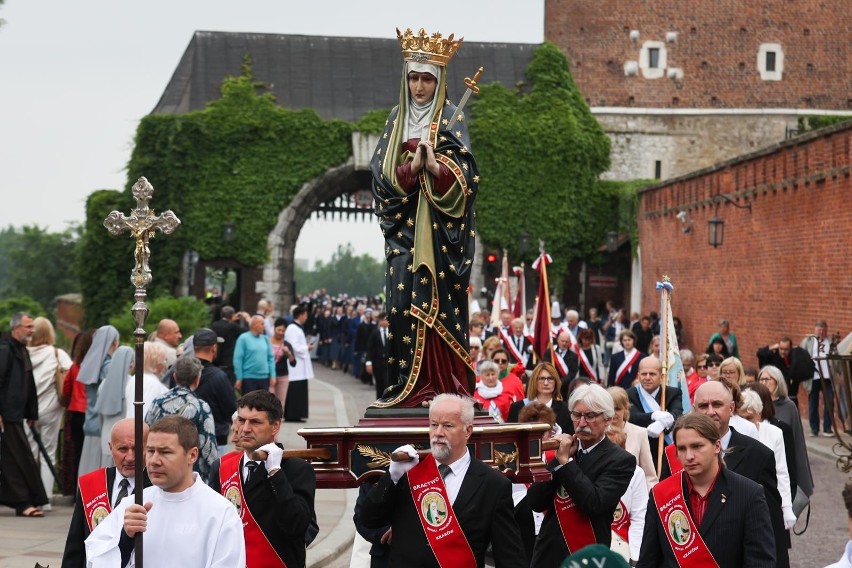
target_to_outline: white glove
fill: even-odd
[[[647,428],[648,435],[654,438],[658,438],[665,428],[662,422],[652,422]]]
[[[656,422],[661,422],[666,430],[671,428],[674,423],[674,419],[673,415],[666,411],[656,411],[652,413],[652,420]]]
[[[419,463],[419,456],[413,446],[409,445],[405,445],[396,449],[395,452],[404,452],[413,458],[409,461],[405,462],[390,461],[389,472],[394,485],[398,483],[402,476]]]
[[[784,522],[784,526],[786,530],[791,530],[794,526],[797,520],[797,518],[792,509],[792,507],[786,507],[782,509]]]
[[[268,456],[264,463],[268,473],[274,470],[280,469],[283,453],[283,449],[273,443],[270,443],[260,447],[257,451],[262,451],[267,452]]]

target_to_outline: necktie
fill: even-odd
[[[452,474],[452,470],[450,466],[445,464],[439,464],[438,467],[440,473],[442,477],[442,478],[446,478],[451,472]]]
[[[129,487],[129,480],[125,478],[120,481],[119,487],[119,491],[114,503],[113,507],[115,507],[119,504],[122,499],[128,495]]]
[[[249,473],[246,476],[246,482],[250,481],[258,466],[258,462],[254,461],[248,461],[245,465]]]

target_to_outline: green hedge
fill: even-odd
[[[190,297],[160,297],[147,303],[149,311],[144,330],[149,334],[155,330],[160,320],[165,319],[172,319],[177,323],[184,337],[188,337],[203,327],[209,327],[211,323],[211,316],[207,306],[200,300]],[[109,324],[114,326],[119,332],[120,336],[125,343],[132,342],[133,334],[136,326],[131,313],[132,302],[127,302],[119,314],[109,318]]]

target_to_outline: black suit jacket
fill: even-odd
[[[609,547],[611,543],[611,526],[615,509],[628,487],[636,468],[636,458],[605,437],[589,454],[578,457],[557,469],[558,462],[555,458],[548,466],[553,476],[552,481],[533,483],[526,494],[532,511],[546,512],[535,546],[531,566],[552,567],[559,566],[569,553],[554,510],[554,497],[561,484],[580,510],[589,517],[598,543]]]
[[[571,349],[567,349],[562,358],[568,371],[567,376],[561,378],[562,385],[561,388],[561,394],[564,400],[567,400],[567,388],[570,381],[576,378],[578,372],[579,364],[577,356]],[[544,360],[552,363],[551,353],[549,350],[545,353]],[[553,351],[554,355],[559,356],[558,351],[555,346]],[[557,365],[557,371],[561,373],[560,369]]]
[[[280,470],[270,478],[262,461],[249,481],[243,485],[243,494],[250,511],[268,540],[287,566],[298,568],[305,566],[306,558],[306,532],[311,521],[315,518],[314,503],[316,484],[314,470],[305,460],[297,458],[286,458],[281,461]],[[213,464],[208,485],[221,494],[220,476],[220,459]],[[243,464],[244,456],[239,465],[241,471]]]
[[[734,428],[729,428],[732,434],[724,460],[727,468],[763,486],[774,533],[776,566],[783,568],[789,567],[789,557],[787,547],[787,534],[784,527],[780,493],[777,488],[776,466],[774,452],[759,441],[738,432]]]
[[[776,564],[773,532],[765,496],[760,486],[748,479],[723,467],[711,493],[704,516],[698,531],[720,568],[774,568]],[[648,568],[679,568],[665,532],[653,495],[650,495],[648,504],[642,543],[637,567]],[[685,474],[682,480],[685,496],[686,492]]]
[[[91,534],[85,517],[79,485],[76,491],[75,503],[64,550],[61,568],[86,568],[86,558],[84,540]],[[107,490],[110,503],[113,503],[113,485],[115,481],[116,467],[107,467],[106,472]],[[145,471],[143,486],[148,487],[152,484]]]
[[[376,379],[381,378],[384,382],[387,377],[387,345],[382,343],[381,330],[377,324],[371,329],[367,342],[366,360],[371,362],[373,369],[373,374]]]
[[[652,416],[653,413],[645,412],[640,399],[640,394],[637,389],[643,388],[639,385],[628,388],[627,393],[630,404],[630,411],[629,422],[639,426],[647,428],[653,421]],[[678,387],[666,386],[666,399],[665,410],[674,416],[675,421],[683,414],[682,399],[682,392]],[[657,438],[649,436],[649,440],[652,450],[652,454],[656,455],[656,449],[659,443]],[[660,404],[661,400],[662,389],[661,387],[654,399]],[[670,428],[664,432],[668,433],[672,430]]]
[[[611,356],[607,386],[619,386],[625,389],[629,389],[632,385],[637,375],[639,363],[647,355],[640,351],[639,357],[636,361],[628,370],[620,382],[616,382],[617,374],[618,369],[625,360],[624,350]]]
[[[471,462],[452,508],[480,568],[484,567],[484,555],[489,542],[492,546],[496,568],[525,568],[529,565],[522,550],[520,533],[513,516],[513,505],[510,480],[471,455]],[[390,524],[393,529],[393,537],[390,553],[390,565],[411,568],[437,568],[438,564],[426,538],[410,492],[407,475],[403,476],[397,484],[393,483],[389,474],[385,474],[367,495],[361,506],[361,523],[368,528],[379,528]]]

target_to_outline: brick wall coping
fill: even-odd
[[[694,115],[707,116],[730,115],[740,116],[765,115],[825,116],[852,116],[852,111],[844,110],[805,109],[789,108],[665,108],[643,107],[597,107],[593,106],[589,108],[593,114],[657,115]]]

